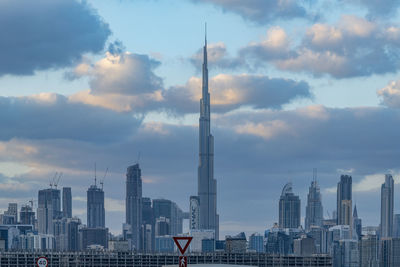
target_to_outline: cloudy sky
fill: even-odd
[[[353,198],[364,225],[379,225],[380,187],[386,172],[395,176],[395,200],[400,188],[400,36],[399,1],[385,0],[149,0],[19,0],[0,0],[0,7],[0,188],[0,211],[5,210],[8,202],[24,204],[37,196],[37,190],[47,187],[55,172],[63,172],[59,187],[71,185],[73,194],[73,213],[86,222],[86,190],[93,182],[95,161],[99,180],[103,178],[105,170],[110,168],[104,182],[106,198],[106,223],[113,233],[120,233],[125,217],[125,169],[137,161],[140,152],[144,197],[172,199],[184,210],[188,210],[189,196],[197,193],[198,135],[198,117],[201,88],[201,50],[204,40],[204,22],[208,24],[210,83],[212,110],[212,131],[215,138],[215,176],[218,182],[218,206],[222,237],[226,234],[262,232],[278,220],[278,202],[282,187],[289,181],[293,182],[294,191],[301,197],[303,218],[307,191],[312,179],[312,169],[317,167],[326,218],[335,209],[336,185],[341,174],[351,174],[353,178]],[[400,206],[395,205],[395,212],[400,214]]]

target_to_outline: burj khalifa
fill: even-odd
[[[215,239],[218,240],[219,234],[219,217],[217,213],[217,190],[216,181],[214,178],[214,139],[210,131],[210,96],[208,88],[208,78],[207,55],[207,38],[205,38],[205,43],[203,51],[204,57],[202,72],[202,98],[200,101],[199,135],[199,156],[198,179],[198,195],[200,208],[199,213],[199,228],[206,230],[215,230]]]

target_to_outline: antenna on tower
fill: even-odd
[[[96,167],[96,161],[94,164],[95,178],[94,176],[95,180],[95,186],[97,186],[97,180]]]
[[[140,150],[138,153],[138,157],[136,162],[138,165],[140,160],[141,154]]]
[[[107,167],[103,178],[100,182],[101,186],[101,189],[103,189],[104,181],[108,172],[108,167]]]
[[[207,22],[205,22],[205,45],[207,45]]]
[[[317,180],[317,168],[313,168],[313,182],[316,182]]]

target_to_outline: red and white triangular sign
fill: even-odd
[[[193,238],[194,237],[173,237],[173,239],[178,248],[182,255],[183,254],[184,254]]]

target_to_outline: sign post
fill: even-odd
[[[36,262],[37,267],[48,267],[48,259],[45,257],[39,257]]]
[[[189,246],[190,242],[192,241],[193,237],[173,237],[173,239],[179,250],[181,254],[181,256],[179,256],[179,267],[187,267],[187,258],[184,254]],[[179,242],[181,241],[182,243]]]

